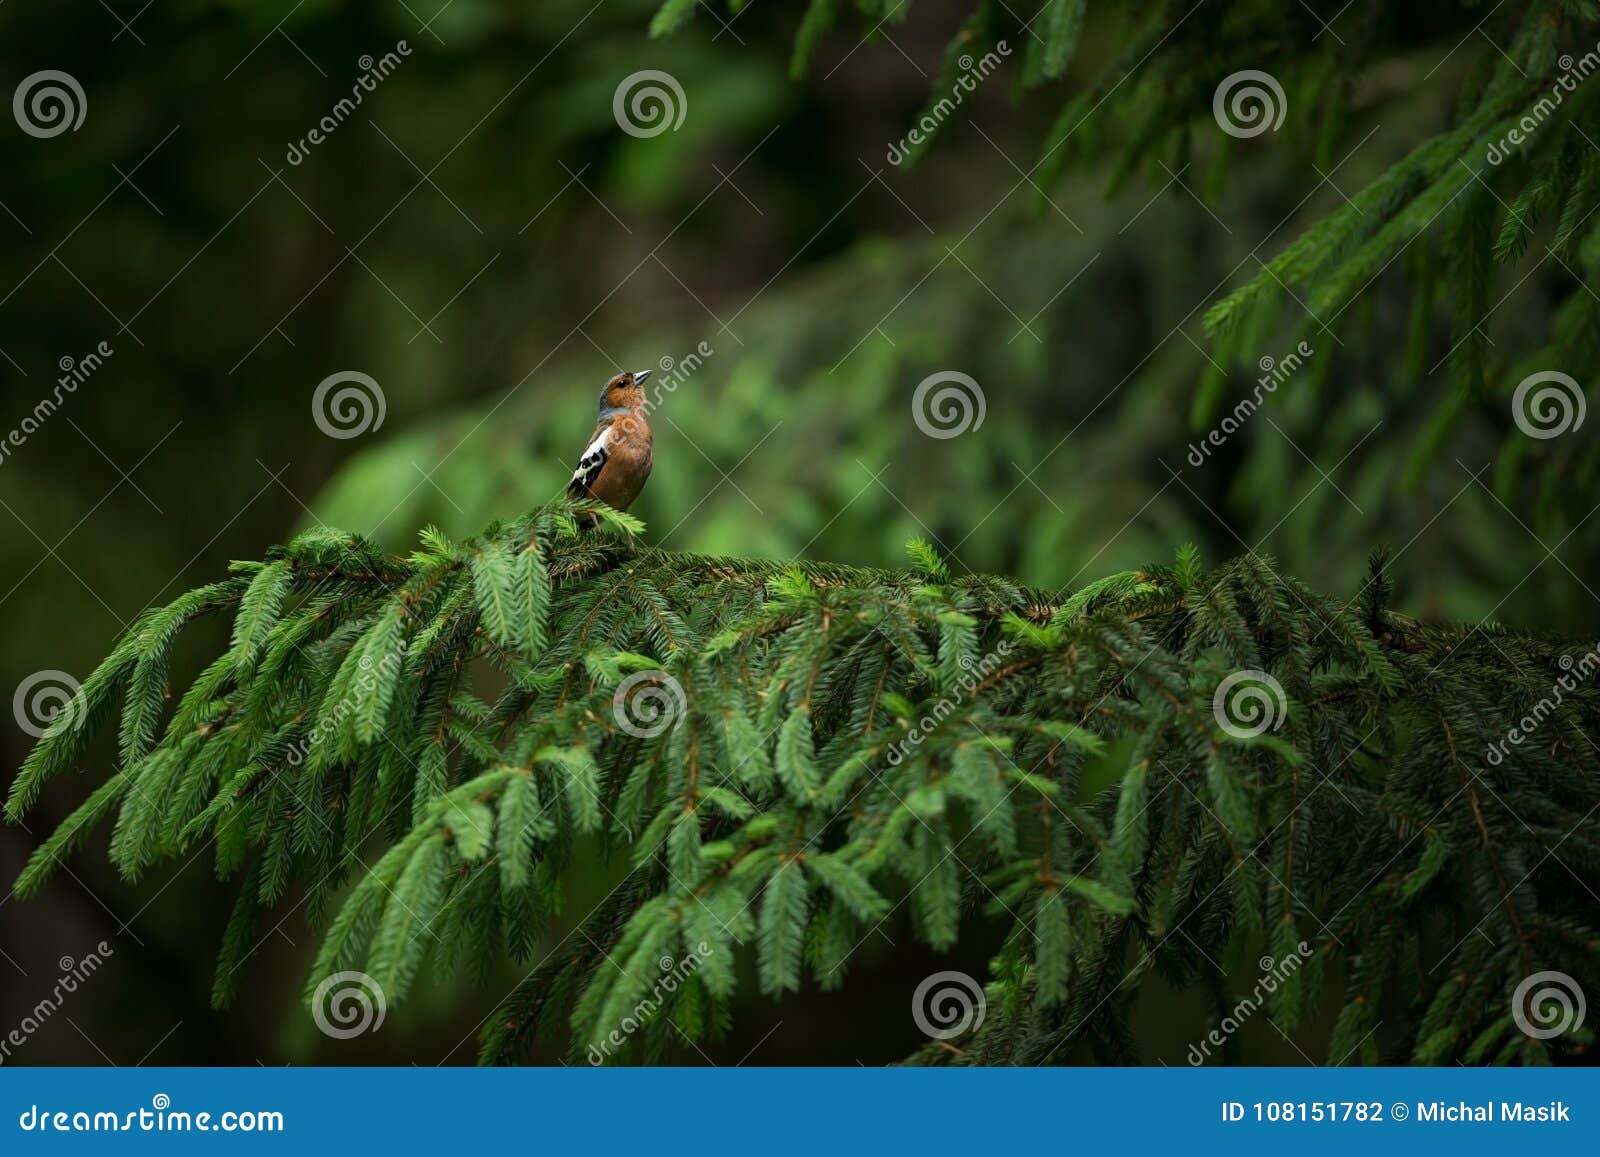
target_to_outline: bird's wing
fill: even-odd
[[[572,476],[567,492],[572,497],[592,497],[591,490],[609,457],[608,442],[611,428],[609,422],[598,429],[585,450]]]

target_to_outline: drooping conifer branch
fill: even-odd
[[[988,576],[957,577],[920,542],[906,571],[676,554],[639,546],[637,522],[596,505],[560,503],[456,544],[430,529],[409,558],[388,557],[356,536],[318,529],[141,618],[50,727],[12,786],[7,816],[21,819],[50,778],[79,764],[96,732],[120,712],[118,769],[41,845],[15,886],[27,896],[104,820],[114,819],[109,854],[126,878],[209,846],[219,875],[240,881],[216,967],[218,1003],[234,994],[273,910],[300,889],[327,928],[306,992],[341,970],[367,972],[391,1004],[467,965],[480,977],[510,955],[529,971],[481,1034],[485,1061],[515,1060],[539,1028],[561,1033],[576,1057],[645,1058],[727,1027],[750,959],[762,995],[845,984],[855,950],[882,920],[902,921],[936,950],[1000,928],[983,1028],[920,1059],[998,1062],[1131,1058],[1127,1013],[1145,976],[1222,993],[1228,969],[1262,955],[1306,957],[1270,998],[1274,1022],[1290,1032],[1324,996],[1342,1000],[1328,1059],[1543,1060],[1547,1046],[1515,1030],[1509,993],[1535,967],[1600,976],[1597,689],[1576,647],[1495,627],[1426,626],[1391,612],[1382,564],[1354,600],[1328,598],[1251,555],[1207,571],[1193,553],[1057,595]],[[170,704],[170,656],[184,626],[212,611],[232,616],[231,644]],[[604,873],[620,858],[610,895],[569,929],[557,915],[575,874]],[[575,514],[602,516],[600,533],[576,534]]]

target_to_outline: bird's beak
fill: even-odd
[[[632,375],[635,386],[642,385],[650,376],[652,371],[647,369],[640,371],[634,371]]]

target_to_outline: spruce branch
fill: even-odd
[[[220,877],[238,876],[239,902],[222,935],[214,999],[231,999],[271,910],[302,889],[327,930],[307,981],[308,1000],[335,974],[359,969],[394,1003],[469,964],[480,979],[510,958],[525,973],[480,1034],[484,1062],[517,1060],[542,1030],[588,1060],[648,1059],[725,1030],[737,1013],[748,959],[763,997],[844,984],[857,948],[884,920],[903,920],[934,949],[975,933],[974,906],[1009,930],[990,967],[988,1020],[965,1037],[918,1053],[929,1064],[1132,1058],[1128,1016],[1146,975],[1220,993],[1229,966],[1308,945],[1308,963],[1274,995],[1275,1022],[1291,1028],[1321,999],[1343,991],[1330,1059],[1347,1059],[1384,1005],[1397,1048],[1418,1059],[1540,1059],[1581,1044],[1514,1039],[1507,1030],[1511,989],[1536,967],[1600,976],[1600,781],[1595,747],[1600,691],[1582,679],[1541,709],[1578,647],[1517,631],[1422,623],[1390,611],[1384,563],[1348,602],[1317,593],[1252,554],[1207,571],[1193,551],[1059,595],[982,574],[957,577],[927,544],[912,543],[908,570],[681,554],[639,545],[640,524],[594,503],[558,502],[456,544],[430,528],[410,557],[388,557],[357,536],[317,529],[140,619],[87,682],[71,726],[51,726],[13,782],[6,814],[18,821],[121,708],[119,768],[37,849],[14,888],[31,895],[98,824],[114,818],[110,856],[130,881],[156,863],[210,847]],[[169,705],[170,656],[183,626],[211,611],[234,616],[228,647]],[[563,936],[555,931],[571,883],[615,859],[610,893]],[[1483,759],[1532,711],[1534,739]],[[1266,712],[1235,715],[1230,688]]]

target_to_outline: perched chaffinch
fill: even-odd
[[[601,394],[595,430],[572,476],[567,492],[570,497],[597,499],[620,511],[626,510],[637,497],[648,479],[653,463],[652,432],[645,415],[645,398],[642,388],[651,371],[642,370],[619,374],[610,380]],[[586,525],[593,526],[598,519],[586,519]]]

